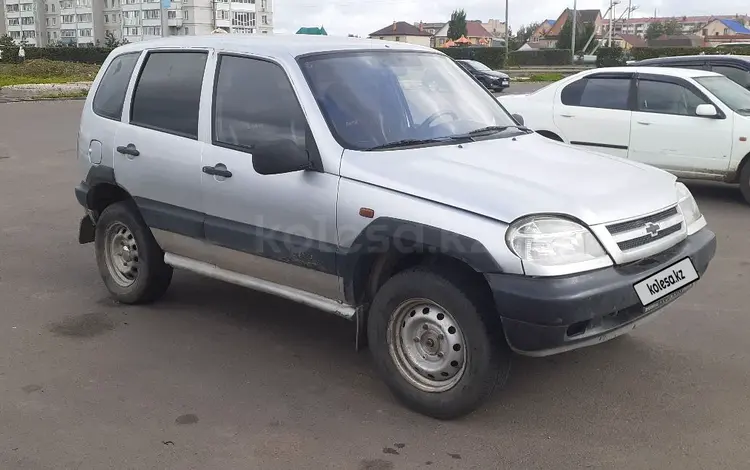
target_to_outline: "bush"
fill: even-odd
[[[533,51],[515,51],[510,53],[507,62],[509,66],[550,66],[571,65],[571,50],[567,49],[541,49]]]
[[[634,48],[631,50],[634,60],[642,60],[659,57],[682,56],[689,55],[710,54],[726,54],[730,51],[729,49],[709,47],[686,47],[680,48],[676,47],[674,48]],[[732,47],[731,53],[738,55],[750,55],[750,47]]]
[[[496,47],[470,46],[468,47],[438,48],[438,50],[455,59],[467,59],[479,61],[491,68],[496,70],[504,68],[505,64],[505,48],[501,47]]]
[[[626,65],[625,50],[619,47],[601,47],[597,50],[596,67],[611,67]]]
[[[25,60],[42,59],[53,61],[72,62],[101,65],[113,49],[97,47],[32,47],[28,46],[24,48],[25,52]],[[17,45],[8,45],[0,43],[0,47],[2,47],[2,63],[15,63],[19,62]]]

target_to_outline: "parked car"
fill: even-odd
[[[414,45],[343,38],[208,36],[175,37],[124,45],[112,51],[96,77],[82,109],[77,157],[82,180],[74,192],[86,215],[80,221],[79,243],[93,243],[99,272],[112,297],[125,305],[153,302],[166,293],[175,267],[286,298],[356,321],[358,346],[368,343],[378,372],[401,402],[422,413],[447,420],[473,411],[508,375],[512,351],[531,356],[544,356],[595,344],[629,332],[694,285],[714,257],[716,241],[690,192],[669,173],[644,165],[601,157],[550,141],[517,124],[489,93],[441,52]],[[584,172],[590,184],[579,184]]]
[[[530,94],[498,98],[509,111],[523,115],[526,124],[543,136],[577,146],[652,165],[686,179],[713,180],[739,184],[744,198],[750,202],[750,92],[722,75],[708,71],[662,67],[617,67],[581,72]]]
[[[473,76],[485,86],[492,91],[501,92],[510,86],[510,77],[505,73],[493,70],[479,61],[460,59],[455,61],[466,71]]]
[[[750,56],[732,55],[693,55],[691,56],[664,57],[641,60],[634,62],[633,65],[640,66],[650,66],[684,68],[699,70],[707,70],[722,74],[744,87],[750,90]]]

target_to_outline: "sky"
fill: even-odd
[[[419,22],[440,22],[448,20],[452,11],[457,8],[464,8],[468,18],[486,21],[491,18],[505,20],[505,0],[285,0],[274,0],[274,32],[283,34],[296,32],[302,26],[324,26],[329,35],[345,36],[353,33],[363,37],[396,21]],[[653,16],[655,8],[659,16],[750,14],[750,5],[742,0],[631,0],[638,8],[632,16]],[[509,22],[512,30],[516,30],[519,26],[548,19],[556,19],[566,6],[572,8],[574,0],[509,0]],[[603,14],[609,5],[609,0],[577,0],[577,9],[600,9]],[[621,4],[616,7],[616,13],[626,7],[628,0],[621,0]]]

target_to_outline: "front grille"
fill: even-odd
[[[612,235],[638,229],[644,226],[648,223],[654,223],[675,216],[678,212],[677,206],[673,206],[661,212],[637,219],[629,221],[614,224],[607,226],[608,230]]]
[[[640,247],[661,239],[680,231],[682,228],[682,222],[662,230],[655,236],[647,235],[632,239],[623,241],[618,243],[618,247],[623,251],[625,251]]]
[[[672,206],[657,213],[626,221],[614,223],[607,226],[607,230],[620,250],[624,252],[635,250],[676,234],[683,230],[683,219],[679,211],[677,206]],[[658,225],[658,230],[655,235],[650,231],[654,224]]]

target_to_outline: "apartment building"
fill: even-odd
[[[714,16],[695,16],[661,17],[637,18],[624,19],[616,22],[614,26],[614,32],[618,34],[635,35],[644,37],[651,23],[662,23],[674,21],[680,25],[680,34],[700,34],[703,29],[710,23],[715,20],[735,20],[748,21],[747,15],[716,15]]]
[[[194,35],[209,34],[218,27],[235,34],[271,34],[273,30],[273,9],[272,0],[0,0],[2,7],[0,34],[5,29],[14,40],[34,46],[44,46],[58,43],[82,46],[104,44],[106,37],[110,34],[118,40],[134,42],[172,35]],[[162,18],[162,1],[168,17]]]

